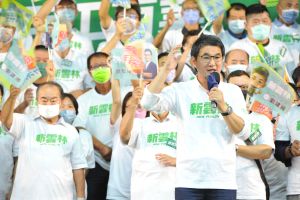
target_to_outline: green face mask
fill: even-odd
[[[42,75],[42,77],[45,77],[47,74],[46,69],[45,69],[47,65],[47,63],[37,62],[36,64],[39,70]]]
[[[97,68],[91,71],[92,76],[95,82],[102,84],[103,84],[109,81],[111,77],[111,73],[110,68],[106,67],[101,67]]]

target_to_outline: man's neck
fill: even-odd
[[[288,27],[292,26],[295,22],[291,24],[286,23],[282,18],[278,16],[278,18],[277,18],[280,22]]]
[[[69,47],[67,50],[66,48],[66,50],[62,52],[56,51],[59,56],[63,59],[66,57],[67,57],[68,53],[69,55],[70,49]]]
[[[184,24],[184,26],[188,31],[197,30],[201,27],[200,26],[198,23],[194,24],[190,25],[192,24]]]
[[[269,38],[266,39],[261,41],[258,41],[253,38],[249,36],[248,35],[249,40],[253,42],[253,43],[260,44],[264,44],[262,45],[268,44],[269,40]]]
[[[56,124],[58,122],[59,118],[59,116],[55,116],[55,117],[48,119],[47,119],[43,117],[44,120],[49,124]]]
[[[106,83],[102,84],[96,83],[96,85],[95,89],[98,94],[105,95],[110,92],[111,88],[111,82],[109,81]]]
[[[208,90],[207,78],[202,75],[201,76],[198,72],[197,79],[201,86],[207,90]]]
[[[168,116],[169,112],[165,112],[161,114],[157,114],[153,112],[151,112],[151,113],[155,119],[159,121],[159,122],[163,122]]]

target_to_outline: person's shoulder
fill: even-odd
[[[262,124],[271,123],[270,119],[266,116],[263,114],[255,112],[251,112],[253,113],[249,114],[249,117],[253,120],[257,122],[260,122]]]
[[[84,101],[90,99],[94,96],[95,92],[95,88],[93,88],[91,89],[80,96],[79,96],[77,100],[78,100],[78,102]]]

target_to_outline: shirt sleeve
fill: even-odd
[[[261,123],[261,130],[260,130],[262,134],[261,137],[258,138],[257,144],[263,144],[268,145],[274,149],[275,149],[275,146],[273,138],[273,125],[269,119],[266,116],[262,115],[261,117],[262,119],[260,125]]]
[[[116,25],[114,20],[112,18],[109,26],[107,29],[105,29],[101,26],[101,22],[100,24],[102,32],[105,37],[106,41],[109,41],[113,36],[116,30]]]
[[[86,111],[84,99],[79,97],[78,102],[79,105],[78,114],[75,119],[73,123],[74,128],[75,127],[79,127],[86,128],[87,116],[87,111]]]
[[[86,159],[84,155],[84,153],[81,142],[79,136],[77,133],[73,133],[78,135],[75,135],[74,143],[73,143],[71,155],[71,161],[72,169],[74,170],[78,169],[87,168],[87,164]],[[75,131],[77,130],[73,130]]]
[[[83,152],[87,162],[88,166],[88,168],[94,168],[95,166],[94,150],[92,140],[92,138],[89,132],[83,129],[80,129],[79,133],[80,139],[80,141],[82,145]]]
[[[141,101],[141,105],[147,110],[157,112],[155,113],[160,113],[168,111],[175,113],[176,109],[176,104],[177,100],[176,93],[174,86],[175,84],[172,85],[164,88],[161,93],[157,94],[151,93],[146,87],[145,89],[143,97]]]
[[[283,115],[279,117],[277,126],[276,131],[276,141],[290,141],[290,136],[288,128],[287,119],[286,120],[287,115],[283,114],[285,115]]]
[[[128,144],[128,146],[132,147],[133,148],[138,148],[139,146],[138,144],[139,136],[142,132],[142,130],[143,124],[141,119],[138,119],[136,118],[135,117],[133,126],[130,137]]]
[[[9,133],[16,139],[20,138],[20,137],[24,130],[26,122],[26,118],[25,115],[16,113],[14,113],[13,116],[13,122],[11,127],[9,131],[8,129],[8,133]]]

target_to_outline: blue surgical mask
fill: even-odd
[[[199,23],[200,15],[199,16],[199,11],[195,9],[188,9],[184,11],[183,14],[183,18],[184,22],[191,25]]]
[[[252,37],[256,40],[258,41],[262,41],[268,38],[269,36],[271,27],[268,25],[262,24],[258,24],[260,25],[257,25],[251,28],[252,33]]]
[[[295,22],[299,15],[299,10],[295,9],[284,9],[286,10],[282,10],[282,16],[281,16],[284,21],[288,24],[293,24]]]
[[[70,124],[72,124],[76,116],[76,112],[73,110],[63,110],[60,112],[60,116],[63,117],[64,121]]]
[[[231,32],[235,34],[239,34],[243,32],[245,29],[245,20],[229,20],[228,23],[229,28]]]
[[[69,22],[72,23],[75,19],[76,15],[75,14],[75,10],[74,10],[70,8],[65,8],[57,10],[57,14],[60,20],[61,21],[65,22]]]
[[[68,38],[64,38],[66,39],[63,39],[59,45],[55,48],[58,52],[63,52],[70,47],[70,42]]]

